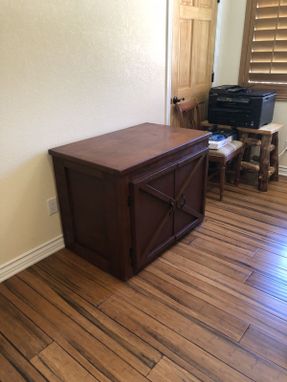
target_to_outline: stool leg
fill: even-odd
[[[270,146],[272,138],[271,136],[264,135],[261,140],[260,161],[259,166],[260,164],[258,179],[258,190],[266,192],[268,187],[268,183],[269,173],[268,175],[270,164]]]
[[[220,201],[222,201],[223,197],[224,190],[225,178],[225,165],[220,165],[220,171],[219,169],[220,175],[220,186],[219,184],[220,192]]]
[[[272,144],[274,144],[275,148],[271,153],[270,158],[270,164],[275,170],[270,179],[276,181],[280,180],[279,179],[279,166],[278,147],[278,132],[276,132],[273,136],[272,140]]]
[[[235,180],[234,182],[237,187],[239,184],[240,177],[241,163],[244,153],[244,147],[242,147],[242,149],[239,154],[236,161],[235,174]]]

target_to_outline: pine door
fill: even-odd
[[[173,36],[172,59],[172,98],[175,102],[183,98],[188,99],[195,97],[201,101],[207,99],[209,90],[212,82],[212,76],[215,36],[216,19],[217,11],[217,0],[174,0],[173,19]],[[174,104],[171,105],[171,123],[174,127],[179,125],[174,108]]]

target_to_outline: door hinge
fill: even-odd
[[[128,206],[130,207],[133,203],[133,198],[130,194],[128,197]]]
[[[211,81],[213,84],[214,80],[215,74],[216,73],[212,72],[211,77]]]

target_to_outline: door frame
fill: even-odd
[[[173,34],[172,36],[173,24],[173,7],[174,3],[172,2],[175,0],[167,0],[167,13],[166,18],[167,16],[166,41],[166,96],[165,119],[165,124],[169,125],[170,123],[171,102],[170,104],[171,97],[171,93],[172,89],[171,90],[172,72],[172,40]]]

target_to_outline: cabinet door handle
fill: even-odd
[[[175,209],[175,202],[171,200],[169,202],[170,207],[169,211],[169,215],[172,215],[170,214],[174,213]]]
[[[179,199],[177,203],[177,207],[181,209],[184,207],[186,203],[186,199],[184,194],[182,194]]]

